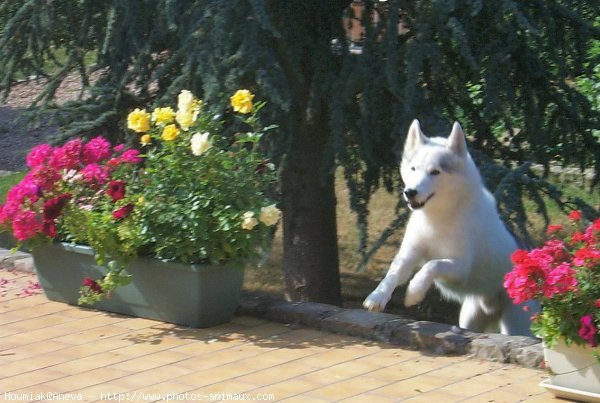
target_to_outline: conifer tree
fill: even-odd
[[[269,102],[263,120],[280,126],[267,146],[280,169],[281,203],[284,214],[284,270],[290,299],[341,303],[337,249],[334,182],[336,166],[342,166],[361,231],[365,234],[369,197],[382,184],[391,191],[398,186],[397,164],[407,128],[413,118],[420,118],[427,134],[446,135],[453,120],[461,120],[488,183],[499,200],[502,215],[525,236],[527,218],[521,199],[526,194],[538,202],[539,211],[546,216],[542,194],[560,200],[556,188],[534,177],[525,161],[532,160],[548,167],[551,160],[600,169],[600,145],[595,130],[599,125],[599,112],[577,89],[577,77],[591,77],[599,56],[586,53],[592,39],[600,40],[600,30],[592,24],[598,9],[598,0],[515,1],[447,0],[420,1],[276,0],[106,0],[17,0],[0,4],[0,82],[6,96],[17,74],[48,74],[48,85],[37,101],[39,106],[51,107],[56,86],[71,72],[79,74],[90,95],[56,109],[55,117],[65,125],[65,136],[103,131],[115,137],[122,136],[124,117],[132,107],[171,100],[182,88],[190,89],[210,104],[243,86]],[[352,24],[361,34],[354,45],[348,42],[348,29]],[[86,62],[91,54],[97,60],[92,69]],[[92,70],[101,78],[89,84]],[[63,60],[56,59],[57,50],[67,53]],[[49,74],[46,66],[54,61],[56,68]],[[402,213],[387,233],[402,222]],[[493,162],[498,159],[505,161],[504,167]]]

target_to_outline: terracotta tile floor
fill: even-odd
[[[552,401],[553,397],[537,384],[545,377],[544,372],[508,365],[475,360],[464,357],[430,356],[380,343],[303,328],[296,328],[249,317],[236,317],[231,323],[208,329],[191,329],[154,321],[109,314],[48,301],[35,287],[35,275],[0,270],[0,401],[65,401],[69,398],[90,401],[120,400],[125,401],[218,401],[239,400],[301,402],[388,402],[399,401],[450,402],[457,401],[490,402]]]

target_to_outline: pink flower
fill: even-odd
[[[20,241],[24,241],[28,239],[33,238],[38,233],[41,228],[41,224],[36,215],[33,211],[26,210],[24,211],[19,211],[13,220],[13,233],[16,239]]]
[[[41,144],[31,149],[26,158],[26,162],[29,167],[32,168],[45,164],[48,158],[52,155],[53,149],[49,144]]]
[[[81,172],[86,182],[90,184],[103,185],[107,183],[110,177],[109,173],[107,168],[96,163],[92,163],[83,168]]]
[[[576,289],[578,283],[575,277],[575,270],[567,264],[561,264],[549,272],[546,277],[546,280],[544,284],[544,297],[551,298],[556,295],[565,293]]]
[[[121,158],[122,162],[135,164],[139,163],[143,161],[139,156],[140,153],[139,150],[133,149],[127,149],[121,156]]]
[[[78,168],[81,164],[81,157],[83,149],[83,143],[81,139],[75,139],[68,142],[64,145],[55,149],[49,161],[49,165],[57,170]]]
[[[83,155],[82,159],[84,164],[98,163],[111,157],[111,148],[110,144],[106,139],[101,136],[99,136],[92,139],[84,145],[83,151]]]
[[[596,337],[597,330],[593,323],[593,316],[590,314],[582,317],[580,321],[581,326],[578,333],[580,337],[587,341],[590,346],[595,347],[599,344]]]
[[[122,219],[126,217],[130,214],[134,207],[133,204],[128,204],[126,205],[121,207],[113,212],[113,218],[117,221]]]
[[[16,185],[8,192],[7,197],[7,203],[12,203],[16,205],[20,205],[28,201],[34,204],[40,197],[40,187],[35,184],[33,180],[27,176]]]
[[[52,189],[55,185],[61,178],[60,173],[55,169],[49,166],[40,165],[31,169],[25,178],[41,188],[43,190],[48,190]]]
[[[583,216],[580,210],[573,210],[568,216],[568,218],[572,221],[576,222],[581,220]]]
[[[589,246],[590,245],[597,244],[600,240],[600,219],[597,219],[587,228],[584,235],[585,239]]]
[[[548,263],[557,263],[567,261],[570,257],[569,253],[564,243],[559,240],[554,239],[546,242],[541,249],[534,249],[531,253],[532,255],[544,260]]]

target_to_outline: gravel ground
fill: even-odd
[[[31,104],[44,85],[43,80],[29,79],[14,85],[6,102],[0,103],[0,171],[13,171],[25,169],[25,156],[32,147],[41,143],[45,143],[58,133],[58,128],[47,123],[36,127],[29,126],[22,118],[22,114]],[[56,101],[60,103],[79,97],[81,86],[77,76],[72,76],[65,80],[57,92]]]

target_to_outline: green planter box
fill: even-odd
[[[114,291],[111,297],[92,306],[101,310],[193,327],[209,327],[230,321],[239,303],[243,280],[243,270],[237,267],[200,265],[186,265],[150,259],[138,259],[127,266],[127,271],[134,276],[132,283]],[[39,281],[48,299],[55,301],[76,305],[79,295],[78,291],[85,277],[96,279],[101,278],[107,271],[96,264],[92,249],[88,247],[61,243],[39,246],[32,251]]]

